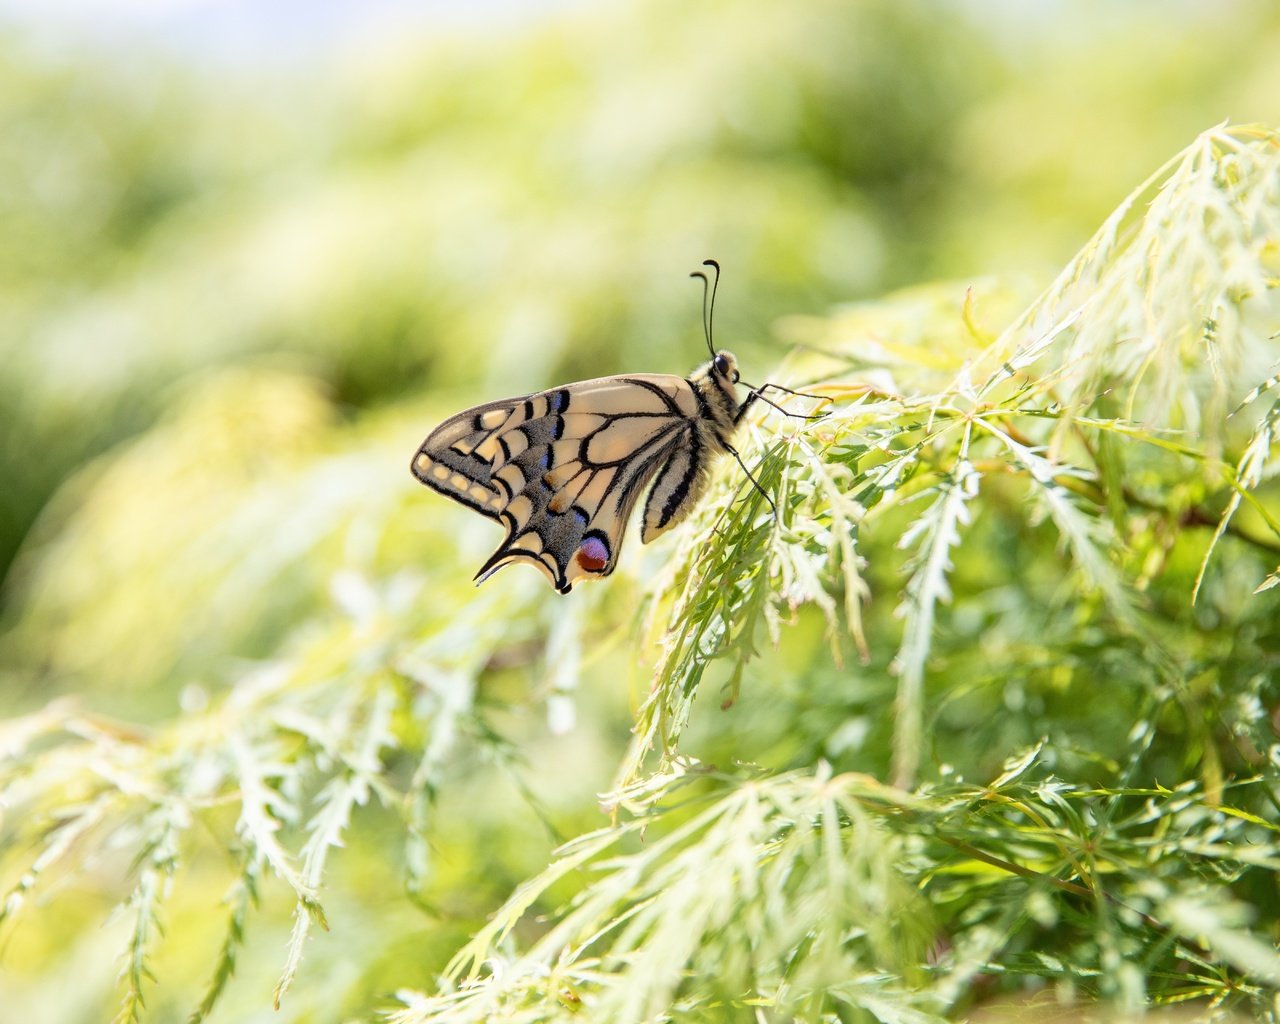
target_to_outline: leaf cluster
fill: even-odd
[[[495,765],[522,786],[519,703],[503,690],[515,665],[542,682],[554,736],[573,716],[575,678],[592,657],[632,664],[645,689],[634,717],[610,708],[606,767],[635,728],[605,801],[613,824],[570,822],[570,839],[541,871],[541,852],[487,883],[512,895],[432,979],[390,977],[402,1024],[460,1020],[936,1020],[1030,990],[1129,1009],[1194,1000],[1209,1008],[1271,1013],[1280,983],[1275,869],[1280,866],[1277,595],[1280,278],[1280,135],[1254,126],[1208,130],[1134,192],[1044,293],[1027,305],[998,285],[921,288],[781,327],[797,348],[778,372],[820,419],[759,418],[744,446],[754,483],[726,470],[649,585],[645,633],[661,651],[651,674],[591,622],[624,620],[635,561],[588,603],[549,610],[538,580],[514,578],[461,598],[451,552],[477,555],[488,535],[415,523],[406,506],[418,496],[384,483],[415,410],[396,409],[339,442],[318,395],[290,373],[256,376],[285,455],[266,466],[236,440],[245,381],[229,377],[186,399],[165,430],[108,463],[35,568],[17,643],[51,653],[61,674],[157,678],[194,664],[119,648],[126,667],[77,658],[76,630],[93,629],[95,650],[136,632],[137,612],[84,564],[153,551],[133,598],[208,612],[156,620],[170,655],[201,633],[254,654],[218,684],[192,678],[180,714],[148,726],[124,723],[62,699],[0,725],[0,922],[15,937],[32,928],[60,887],[102,879],[123,964],[118,1021],[144,1020],[189,898],[207,911],[212,878],[228,892],[222,926],[207,942],[205,987],[189,1019],[213,1018],[232,996],[232,974],[258,968],[249,933],[282,905],[291,923],[271,967],[282,1006],[334,915],[336,852],[369,833],[418,901],[431,907],[449,814],[502,817],[467,790],[467,775]],[[170,506],[139,502],[137,480],[212,419],[226,444],[216,475],[176,473]],[[241,608],[219,603],[238,574],[293,575],[292,603]],[[591,785],[589,744],[562,734],[541,754],[558,787]],[[273,650],[254,649],[253,623],[266,615],[300,624]],[[300,506],[300,495],[320,496],[287,536],[264,525]],[[522,802],[558,829],[564,820],[532,788]],[[719,682],[731,713],[697,707],[697,695]],[[215,561],[217,573],[185,575],[169,568]],[[822,635],[821,659],[796,638]]]

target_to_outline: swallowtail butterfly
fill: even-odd
[[[730,441],[749,407],[769,388],[787,389],[768,384],[752,389],[741,402],[736,391],[740,376],[732,353],[713,348],[711,325],[715,285],[708,305],[705,273],[696,271],[704,283],[704,326],[711,359],[687,377],[659,374],[628,374],[587,380],[536,393],[483,404],[451,416],[428,435],[412,459],[411,470],[423,484],[500,523],[507,529],[504,541],[475,575],[480,582],[507,564],[524,562],[539,569],[559,592],[567,593],[578,580],[608,576],[615,568],[630,515],[644,493],[641,542],[648,543],[685,519],[705,490],[710,463],[723,453],[739,456]],[[704,262],[715,269],[718,284],[719,265],[712,259]]]

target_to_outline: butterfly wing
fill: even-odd
[[[660,470],[646,500],[643,513],[641,539],[647,544],[685,519],[699,500],[705,488],[709,460],[706,453],[705,430],[691,427],[687,442],[674,448]]]
[[[579,578],[609,575],[615,566],[630,512],[647,484],[661,471],[663,480],[672,479],[672,492],[693,464],[700,479],[705,459],[699,449],[698,399],[687,380],[669,375],[632,375],[591,380],[540,393],[482,405],[449,418],[428,436],[413,459],[413,472],[422,483],[505,525],[508,536],[476,575],[481,580],[504,565],[524,561],[537,567],[560,592],[568,592]],[[649,513],[646,509],[645,540],[650,540]],[[668,515],[663,530],[676,520]]]

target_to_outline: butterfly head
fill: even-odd
[[[728,384],[733,386],[739,382],[739,373],[736,359],[733,354],[722,349],[714,355],[710,368],[712,374]]]
[[[735,357],[729,352],[722,350],[714,353],[710,361],[704,363],[689,376],[688,381],[700,397],[703,417],[711,421],[726,438],[735,429],[738,412],[741,407],[736,386],[739,380],[739,373]]]

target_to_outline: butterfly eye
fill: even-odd
[[[716,373],[721,376],[727,376],[729,373],[730,365],[727,357],[723,353],[715,355],[713,365]]]

